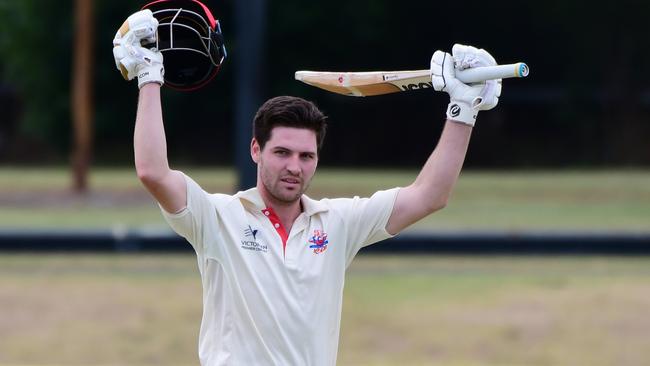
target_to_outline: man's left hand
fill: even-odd
[[[452,55],[439,50],[434,53],[431,60],[431,72],[432,82],[435,90],[447,92],[450,96],[450,102],[447,109],[447,119],[473,126],[479,111],[492,109],[497,105],[501,90],[501,79],[484,81],[480,83],[466,84],[462,82],[455,77],[456,70],[463,70],[469,68],[496,65],[496,61],[487,51],[470,46],[455,44],[452,49]]]

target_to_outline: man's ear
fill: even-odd
[[[261,149],[259,144],[255,138],[254,137],[251,141],[251,145],[250,150],[252,159],[255,163],[259,163],[260,156],[261,154]]]

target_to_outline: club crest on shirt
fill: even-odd
[[[327,235],[324,231],[320,230],[314,230],[314,233],[309,240],[310,246],[308,248],[313,249],[313,253],[319,254],[327,250],[327,243],[328,245]]]

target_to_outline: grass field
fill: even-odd
[[[648,232],[650,220],[650,171],[601,171],[491,172],[469,171],[463,173],[448,207],[413,226],[410,230],[429,231],[487,230],[504,231],[547,230]],[[155,204],[139,184],[132,169],[95,169],[91,175],[91,191],[85,196],[75,196],[69,192],[70,179],[67,170],[56,168],[18,168],[0,167],[0,228],[71,228],[80,227],[103,228],[167,228]],[[341,196],[368,195],[379,189],[408,185],[418,173],[414,170],[353,170],[323,169],[318,172],[307,194],[315,198]],[[235,179],[232,169],[188,168],[184,170],[210,192],[232,193]]]
[[[637,366],[650,363],[650,316],[650,257],[436,257],[432,256],[402,257],[360,255],[348,271],[343,312],[339,365],[543,365]],[[190,255],[0,255],[0,366],[51,365],[195,365],[201,302],[200,282],[194,257]]]
[[[642,365],[650,362],[650,316],[650,257],[437,257],[433,256],[401,257],[360,255],[348,271],[344,302],[339,365],[624,365]],[[18,255],[0,254],[0,366],[57,365],[195,365],[202,290],[193,255]],[[449,206],[410,229],[424,231],[458,231],[477,230],[508,231],[545,230],[650,232],[650,171],[468,172],[464,172]],[[0,168],[0,229],[67,228],[167,228],[158,210],[130,169],[95,169],[91,175],[91,191],[83,197],[70,193],[68,171],[54,168],[5,168]],[[312,197],[367,195],[379,189],[410,184],[417,171],[359,171],[324,169],[318,173],[309,192]],[[189,169],[184,169],[209,192],[233,192],[234,174],[230,169]]]

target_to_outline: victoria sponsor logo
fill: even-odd
[[[262,244],[257,241],[257,236],[258,230],[253,228],[249,225],[244,231],[245,240],[241,240],[241,248],[247,250],[266,253],[268,251],[268,247],[266,244]]]
[[[255,239],[256,241],[256,236],[258,232],[258,230],[256,229],[254,229],[249,225],[247,229],[244,230],[244,233],[246,237],[252,237],[254,241]]]

